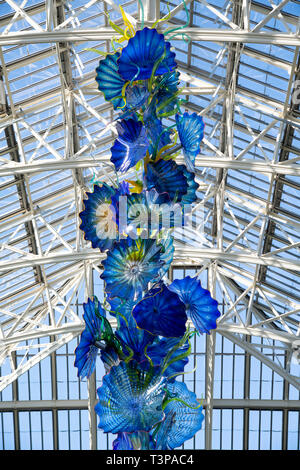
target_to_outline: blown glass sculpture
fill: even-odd
[[[194,393],[177,378],[183,373],[191,352],[190,338],[195,334],[208,334],[217,327],[218,305],[208,290],[203,289],[198,278],[187,277],[169,282],[167,276],[174,254],[174,229],[183,219],[184,208],[197,200],[198,184],[195,179],[195,157],[199,154],[204,128],[202,118],[196,114],[182,113],[179,87],[180,79],[171,45],[155,28],[145,28],[135,31],[122,9],[126,30],[110,22],[121,35],[117,43],[127,42],[125,46],[116,48],[114,39],[113,52],[101,60],[96,70],[96,79],[99,89],[119,114],[116,120],[117,136],[111,148],[111,166],[117,177],[117,183],[102,181],[94,185],[93,191],[86,193],[80,226],[86,240],[105,257],[101,277],[104,282],[104,299],[102,305],[95,296],[83,304],[85,326],[75,353],[75,366],[81,379],[90,377],[95,369],[97,359],[101,359],[106,372],[101,385],[97,390],[98,402],[95,408],[100,429],[107,433],[114,433],[113,450],[172,449],[180,446],[201,428],[204,417],[201,404]],[[185,164],[179,164],[174,161],[179,149],[185,157]],[[175,117],[174,126],[166,125],[165,118]],[[117,327],[112,329],[110,317]]]

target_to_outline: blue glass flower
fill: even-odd
[[[181,337],[185,332],[186,328],[185,326],[187,319],[185,311],[185,307],[177,295],[170,291],[164,284],[160,283],[158,287],[153,287],[148,293],[133,309],[132,314],[136,321],[138,327],[146,330],[154,335],[158,335],[166,337]]]
[[[178,89],[179,77],[179,72],[173,71],[157,78],[155,86],[154,99],[156,103],[156,113],[160,116],[168,116],[174,114],[173,111],[177,102]]]
[[[163,147],[169,144],[171,141],[170,137],[171,133],[162,123],[161,119],[157,118],[156,107],[156,98],[151,100],[150,104],[145,108],[143,115],[143,120],[149,142],[149,154],[155,155]]]
[[[202,117],[194,113],[190,114],[186,112],[182,115],[176,114],[175,118],[176,120],[178,134],[180,139],[186,164],[189,171],[194,172],[195,168],[194,164],[195,158],[200,152],[200,145],[203,138],[204,132],[204,125]]]
[[[120,53],[116,52],[115,54],[111,55],[107,55],[105,59],[101,60],[98,67],[96,69],[96,80],[98,84],[98,89],[103,92],[104,96],[107,101],[111,101],[115,109],[123,107],[125,103],[122,97],[122,91],[123,87],[126,82],[119,74],[118,71],[117,59],[120,57]]]
[[[199,279],[188,276],[183,279],[173,281],[168,287],[169,291],[176,293],[185,305],[187,315],[193,322],[196,329],[201,333],[209,333],[209,331],[216,328],[216,319],[220,316],[220,312],[218,310],[218,302],[212,298],[210,292],[202,287]]]
[[[160,75],[173,70],[176,66],[175,57],[175,53],[170,50],[170,43],[165,41],[164,36],[160,34],[154,29],[150,29],[146,27],[144,29],[136,32],[135,36],[129,39],[127,46],[123,48],[121,56],[118,59],[118,69],[119,73],[124,80],[132,81],[150,79],[154,67],[157,67],[154,73],[155,76]]]
[[[151,116],[151,118],[144,119],[144,124],[149,142],[149,154],[155,155],[159,150],[167,145],[171,142],[170,136],[171,132],[166,129],[163,125],[161,120],[156,117]]]
[[[104,311],[98,301],[96,296],[93,301],[89,298],[87,303],[83,303],[84,312],[83,317],[85,324],[85,328],[82,332],[79,345],[75,348],[75,361],[74,365],[78,368],[78,377],[82,378],[86,377],[89,378],[95,368],[96,357],[97,357],[99,350],[99,342],[105,327],[103,320],[106,316]]]
[[[189,171],[185,168],[183,171],[183,173],[187,180],[188,186],[187,193],[183,196],[181,200],[181,204],[185,204],[187,205],[191,204],[197,200],[197,196],[196,192],[199,188],[199,184],[195,181],[195,173]]]
[[[155,366],[162,365],[164,360],[168,354],[173,350],[172,355],[171,353],[168,361],[168,365],[163,374],[164,376],[168,377],[169,381],[175,380],[175,375],[177,375],[184,371],[184,368],[188,362],[189,344],[187,340],[183,345],[180,345],[180,339],[176,338],[161,338],[157,337],[154,341],[147,349],[147,354],[150,358]]]
[[[180,74],[178,71],[174,70],[174,71],[166,73],[162,76],[156,77],[155,84],[155,88],[154,92],[156,93],[159,91],[166,90],[169,92],[175,93],[178,91],[179,79]]]
[[[110,295],[107,296],[107,301],[110,306],[110,312],[109,312],[112,316],[117,318],[120,325],[127,325],[130,319],[133,308],[137,302],[137,300],[134,300],[134,294],[132,293],[131,295],[125,298],[115,297],[110,298]]]
[[[153,282],[158,278],[160,269],[164,262],[160,257],[162,246],[152,239],[140,239],[134,240],[129,237],[118,241],[108,253],[106,260],[102,261],[104,271],[100,277],[106,281],[106,290],[112,298],[116,296],[122,298],[127,298],[134,294],[137,296],[143,292],[149,282]]]
[[[120,434],[119,432],[117,437],[113,442],[113,450],[134,450],[133,445],[133,444],[130,437],[131,435],[131,433],[127,433],[121,432]]]
[[[79,215],[82,221],[79,228],[84,232],[84,239],[91,241],[93,248],[99,248],[101,252],[111,248],[116,240],[117,232],[117,227],[114,221],[114,213],[111,206],[111,198],[115,193],[115,189],[104,183],[102,186],[94,185],[94,189],[92,193],[86,192],[88,199],[84,200],[84,204],[85,208]]]
[[[127,356],[131,356],[135,361],[140,362],[146,359],[145,352],[145,348],[153,342],[154,336],[148,332],[144,330],[140,329],[136,327],[136,324],[131,314],[128,320],[128,325],[122,324],[121,328],[116,331],[116,335],[120,342],[122,346],[123,353]]]
[[[155,447],[153,440],[149,433],[144,431],[136,431],[138,432],[128,433],[124,432],[122,433],[118,433],[118,437],[113,441],[113,450],[153,450]]]
[[[137,109],[143,107],[147,101],[148,97],[150,96],[150,92],[149,92],[147,87],[143,85],[136,85],[132,86],[128,86],[126,89],[126,94],[125,92],[126,100],[126,109]]]
[[[145,157],[149,144],[145,128],[143,126],[142,122],[131,119],[122,120],[116,124],[118,135],[111,149],[111,160],[114,164],[117,171],[125,172],[130,168],[136,165],[137,162]]]
[[[184,165],[178,165],[172,160],[166,160],[160,159],[154,163],[150,162],[147,166],[147,172],[145,176],[145,184],[148,190],[154,187],[159,194],[166,193],[168,194],[171,201],[180,202],[185,194],[187,194],[188,186],[187,178],[184,173]]]
[[[165,261],[159,272],[159,275],[161,279],[166,273],[167,273],[171,266],[173,259],[175,249],[174,246],[174,238],[171,235],[167,236],[163,236],[159,239],[162,246],[161,260]],[[172,225],[172,220],[171,223]]]
[[[201,428],[204,417],[202,412],[203,408],[198,403],[196,395],[188,389],[185,383],[175,381],[167,384],[167,399],[164,411],[166,416],[157,433],[156,438],[156,449],[169,449],[171,450],[181,446],[185,441],[191,439]]]
[[[120,363],[120,359],[117,353],[113,347],[109,346],[108,346],[104,348],[106,349],[101,349],[100,354],[101,359],[104,365],[104,367],[107,374],[111,368],[112,367],[117,365]]]
[[[166,382],[159,372],[159,368],[149,368],[132,360],[127,363],[123,361],[117,366],[112,367],[109,373],[104,376],[102,386],[97,389],[99,401],[95,407],[95,410],[99,417],[99,427],[105,432],[110,432],[114,433],[125,432],[148,431],[157,423],[163,419],[162,402],[165,395],[165,386]]]

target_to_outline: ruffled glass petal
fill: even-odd
[[[123,107],[125,103],[122,97],[122,91],[123,87],[126,82],[119,74],[118,71],[117,59],[120,57],[120,53],[116,51],[116,53],[112,55],[110,54],[104,59],[99,62],[99,65],[96,69],[96,80],[98,84],[98,89],[103,92],[104,96],[107,101],[111,101],[115,109]]]
[[[189,390],[184,382],[178,382],[176,381],[167,385],[168,394],[174,398],[165,406],[164,410],[166,417],[159,430],[156,437],[156,449],[169,449],[171,450],[181,446],[185,441],[191,439],[201,428],[204,417],[202,410],[203,409],[200,405],[195,394]]]
[[[163,362],[167,354],[174,348],[174,350],[170,357],[168,361],[169,365],[165,370],[163,374],[164,376],[168,377],[169,381],[175,380],[175,375],[182,373],[189,360],[188,357],[189,347],[188,340],[183,346],[179,345],[180,339],[176,338],[156,338],[153,343],[147,349],[147,354],[150,358],[155,366],[162,365]]]
[[[145,157],[149,144],[146,131],[141,122],[133,119],[129,119],[127,120],[121,120],[117,125],[118,136],[111,149],[111,160],[114,164],[117,171],[125,172],[130,168],[136,165],[137,162]]]
[[[188,186],[187,178],[184,173],[185,165],[177,165],[174,161],[161,159],[154,163],[149,163],[147,166],[147,173],[145,177],[145,183],[148,190],[155,188],[159,194],[167,193],[171,201],[180,202],[185,194],[187,194]]]
[[[186,329],[185,325],[187,319],[185,311],[185,305],[182,303],[177,294],[172,293],[162,282],[158,287],[152,288],[148,293],[133,309],[132,314],[136,321],[138,327],[144,329],[154,335],[159,335],[165,337],[180,337],[184,335]]]
[[[102,333],[105,328],[102,318],[105,318],[105,312],[99,303],[97,298],[95,297],[93,301],[89,298],[87,303],[83,303],[84,312],[83,317],[85,324],[85,328],[81,335],[79,344],[75,350],[75,360],[74,364],[78,371],[78,377],[82,378],[86,377],[89,378],[95,368],[96,358],[99,350],[95,343],[100,340]]]
[[[151,450],[155,449],[153,440],[149,433],[144,431],[139,431],[131,433],[118,433],[118,437],[113,441],[113,450]]]
[[[150,29],[146,27],[144,29],[136,32],[135,36],[129,39],[127,46],[122,49],[122,53],[118,60],[118,69],[119,73],[124,80],[132,81],[150,79],[153,68],[156,64],[155,76],[174,70],[176,66],[175,57],[175,53],[170,50],[170,43],[165,40],[163,35],[158,33],[155,29]],[[161,58],[162,60],[158,63]]]
[[[165,395],[165,386],[166,382],[159,372],[159,368],[154,368],[150,369],[132,360],[127,363],[122,361],[118,366],[112,367],[109,373],[104,376],[102,386],[97,389],[99,401],[95,408],[95,410],[99,417],[99,427],[105,432],[113,432],[111,433],[124,432],[149,431],[154,425],[163,419],[162,402]]]
[[[218,307],[218,302],[212,298],[210,292],[202,287],[199,279],[188,276],[183,279],[173,281],[168,287],[169,290],[177,294],[186,307],[186,312],[188,316],[193,322],[196,329],[201,333],[209,333],[209,331],[216,328],[216,321],[220,314]]]
[[[175,116],[178,134],[180,139],[186,164],[189,171],[194,172],[195,168],[194,164],[195,158],[200,152],[200,145],[203,138],[204,132],[204,125],[202,117],[194,113],[190,114],[186,112],[182,115],[177,114]]]
[[[132,316],[128,319],[128,325],[122,324],[122,327],[116,331],[116,335],[121,343],[123,352],[126,356],[130,356],[134,359],[139,362],[146,360],[145,352],[145,348],[151,344],[154,340],[154,336],[144,330],[137,328],[136,324]]]

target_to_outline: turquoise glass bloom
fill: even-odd
[[[117,59],[120,57],[120,53],[116,52],[115,54],[111,55],[107,55],[105,59],[101,60],[98,67],[96,69],[96,80],[98,84],[98,89],[103,92],[104,96],[107,101],[111,101],[115,109],[122,108],[125,104],[124,100],[122,97],[122,91],[123,87],[126,82],[119,74],[118,71]]]
[[[111,298],[116,296],[122,298],[128,298],[133,295],[138,296],[146,289],[149,282],[153,282],[158,279],[160,269],[164,262],[160,256],[162,250],[162,246],[152,239],[140,239],[134,240],[128,237],[115,243],[112,249],[108,252],[106,260],[102,261],[104,271],[100,277],[105,280],[107,293],[109,293]]]
[[[136,165],[137,162],[145,157],[149,144],[145,128],[143,126],[142,122],[131,119],[122,120],[116,124],[118,135],[111,149],[111,160],[114,164],[117,171],[125,172],[130,168]]]
[[[168,287],[171,292],[176,293],[185,305],[187,315],[193,322],[196,329],[201,333],[209,333],[209,331],[216,328],[216,320],[220,315],[218,308],[218,302],[212,298],[210,292],[202,287],[199,279],[188,276],[183,279],[173,281]]]
[[[158,33],[155,29],[150,29],[146,27],[144,29],[136,32],[135,36],[129,39],[127,46],[122,49],[121,56],[117,59],[119,73],[122,78],[127,81],[145,80],[150,78],[154,67],[155,67],[154,76],[161,75],[167,72],[174,70],[176,66],[175,57],[175,53],[170,50],[170,43],[165,40],[163,35]]]
[[[185,311],[185,306],[181,301],[178,295],[172,292],[161,282],[158,287],[153,287],[148,293],[133,309],[132,314],[139,328],[141,328],[151,333],[151,334],[166,337],[179,337],[183,336],[186,330],[185,326],[187,319]]]
[[[185,441],[191,439],[201,428],[204,417],[202,412],[203,408],[200,405],[195,394],[189,390],[184,382],[178,382],[176,381],[167,385],[167,392],[166,405],[164,406],[165,418],[158,431],[156,437],[156,449],[169,449],[171,450],[181,446]]]
[[[117,366],[112,367],[109,373],[104,376],[102,386],[98,388],[97,392],[99,401],[95,407],[95,410],[99,417],[99,427],[105,432],[117,433],[122,432],[149,431],[154,425],[162,420],[164,415],[162,409],[162,404],[165,394],[166,379],[160,375],[159,368],[150,368],[131,359],[128,363],[122,362]]]
[[[184,155],[187,168],[189,171],[194,172],[195,170],[195,166],[194,164],[196,156],[200,153],[200,145],[203,138],[204,132],[204,125],[202,117],[194,113],[190,114],[186,112],[182,115],[176,114],[175,118],[176,120],[177,129]]]
[[[82,332],[79,345],[75,348],[75,366],[78,370],[78,377],[82,378],[86,377],[89,378],[95,368],[95,363],[99,350],[102,334],[105,330],[105,324],[103,320],[106,316],[104,311],[96,298],[94,300],[88,299],[88,302],[83,304],[84,311],[83,318],[85,322],[85,328]]]

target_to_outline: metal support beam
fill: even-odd
[[[263,257],[243,251],[227,252],[216,249],[199,248],[193,249],[182,246],[183,247],[175,247],[174,265],[199,265],[205,259],[209,259],[224,263],[232,261],[237,262],[280,267],[286,270],[299,271],[300,265],[300,260],[297,259],[293,260],[272,256]],[[71,262],[89,260],[101,262],[105,255],[94,251],[96,250],[82,249],[82,251],[74,252],[61,251],[41,256],[39,255],[24,256],[19,258],[0,262],[0,272],[6,272],[12,269],[20,269],[26,267],[57,263]]]
[[[234,30],[217,28],[218,29],[205,29],[193,27],[184,29],[185,34],[193,41],[204,41],[220,43],[228,42],[239,43],[272,44],[290,46],[300,46],[300,34],[289,34],[278,32],[254,32],[238,29]],[[66,41],[75,43],[93,41],[98,42],[101,40],[109,40],[114,36],[115,32],[113,28],[106,27],[91,29],[70,29],[50,31],[25,31],[8,33],[4,35],[0,35],[0,46],[28,44],[65,42]],[[181,35],[173,37],[171,41],[182,40]]]
[[[16,162],[4,164],[0,166],[0,176],[5,176],[23,174],[28,174],[59,170],[63,171],[69,169],[74,169],[100,167],[104,163],[110,163],[110,155],[103,155],[92,159],[88,156],[85,158],[76,159],[74,158],[59,160],[50,159],[46,161],[35,161],[28,163]],[[195,158],[196,169],[207,168],[240,170],[265,174],[288,175],[300,176],[300,169],[298,164],[285,164],[238,160],[234,160],[216,157],[216,155],[202,155]],[[183,163],[183,157],[177,157],[176,160],[179,164]]]

